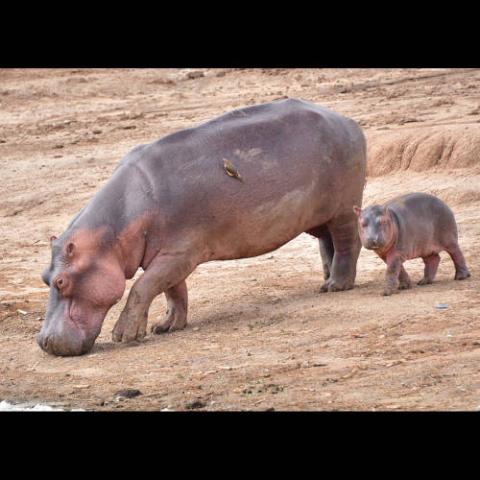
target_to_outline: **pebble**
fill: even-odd
[[[118,399],[123,398],[133,398],[143,394],[142,393],[141,391],[137,389],[124,389],[116,392],[114,396]]]
[[[446,309],[448,308],[448,304],[444,303],[437,303],[436,305],[435,303],[435,308],[438,309]]]
[[[187,73],[187,77],[189,79],[195,79],[200,78],[205,76],[205,75],[203,71],[195,71]]]
[[[200,400],[196,400],[186,404],[185,408],[189,410],[198,409],[202,408],[206,406],[205,402],[204,402]]]

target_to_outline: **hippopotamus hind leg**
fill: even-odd
[[[188,297],[188,293],[185,279],[178,284],[165,291],[165,295],[167,300],[167,307],[166,316],[163,322],[156,323],[152,326],[151,331],[156,334],[184,329],[187,323]]]
[[[468,269],[462,252],[457,242],[455,244],[448,248],[445,249],[451,257],[454,263],[456,272],[455,275],[455,280],[462,280],[471,276]]]
[[[344,215],[336,218],[328,223],[328,227],[331,237],[334,249],[333,259],[330,271],[330,276],[322,286],[320,292],[331,292],[353,289],[356,273],[356,266],[361,247],[357,226],[357,220],[355,215],[352,211],[352,214]]]
[[[330,276],[334,253],[334,247],[331,235],[326,225],[322,225],[305,232],[319,239],[319,249],[322,260],[322,263],[325,282]]]
[[[319,247],[321,255],[325,282],[329,279],[332,267],[332,264],[335,250],[330,232],[327,229],[325,234],[319,238]]]
[[[424,264],[425,264],[424,271],[424,276],[418,283],[418,285],[424,285],[433,283],[434,278],[435,278],[440,260],[440,256],[436,253],[423,258]]]

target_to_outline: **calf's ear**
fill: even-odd
[[[360,216],[361,212],[361,208],[356,205],[354,205],[353,208],[354,213],[358,216]]]

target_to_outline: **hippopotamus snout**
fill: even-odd
[[[44,351],[52,355],[61,356],[78,356],[87,353],[92,348],[95,338],[90,341],[86,338],[78,335],[65,336],[65,334],[61,335],[53,333],[44,333],[40,332],[37,336],[37,343]]]
[[[51,290],[50,295],[50,300],[43,326],[36,339],[39,346],[49,354],[61,356],[74,356],[83,354],[89,351],[92,347],[98,332],[92,330],[89,334],[87,329],[82,328],[78,323],[74,322],[70,315],[70,301],[66,299],[61,299],[57,293]]]
[[[382,242],[380,236],[377,236],[373,237],[365,238],[364,243],[364,247],[367,249],[375,249],[381,246]]]

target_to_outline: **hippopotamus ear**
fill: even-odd
[[[50,238],[50,243],[51,243],[58,238],[54,235],[53,234]]]
[[[361,212],[361,208],[356,205],[354,205],[353,208],[354,213],[358,216],[360,216]]]

